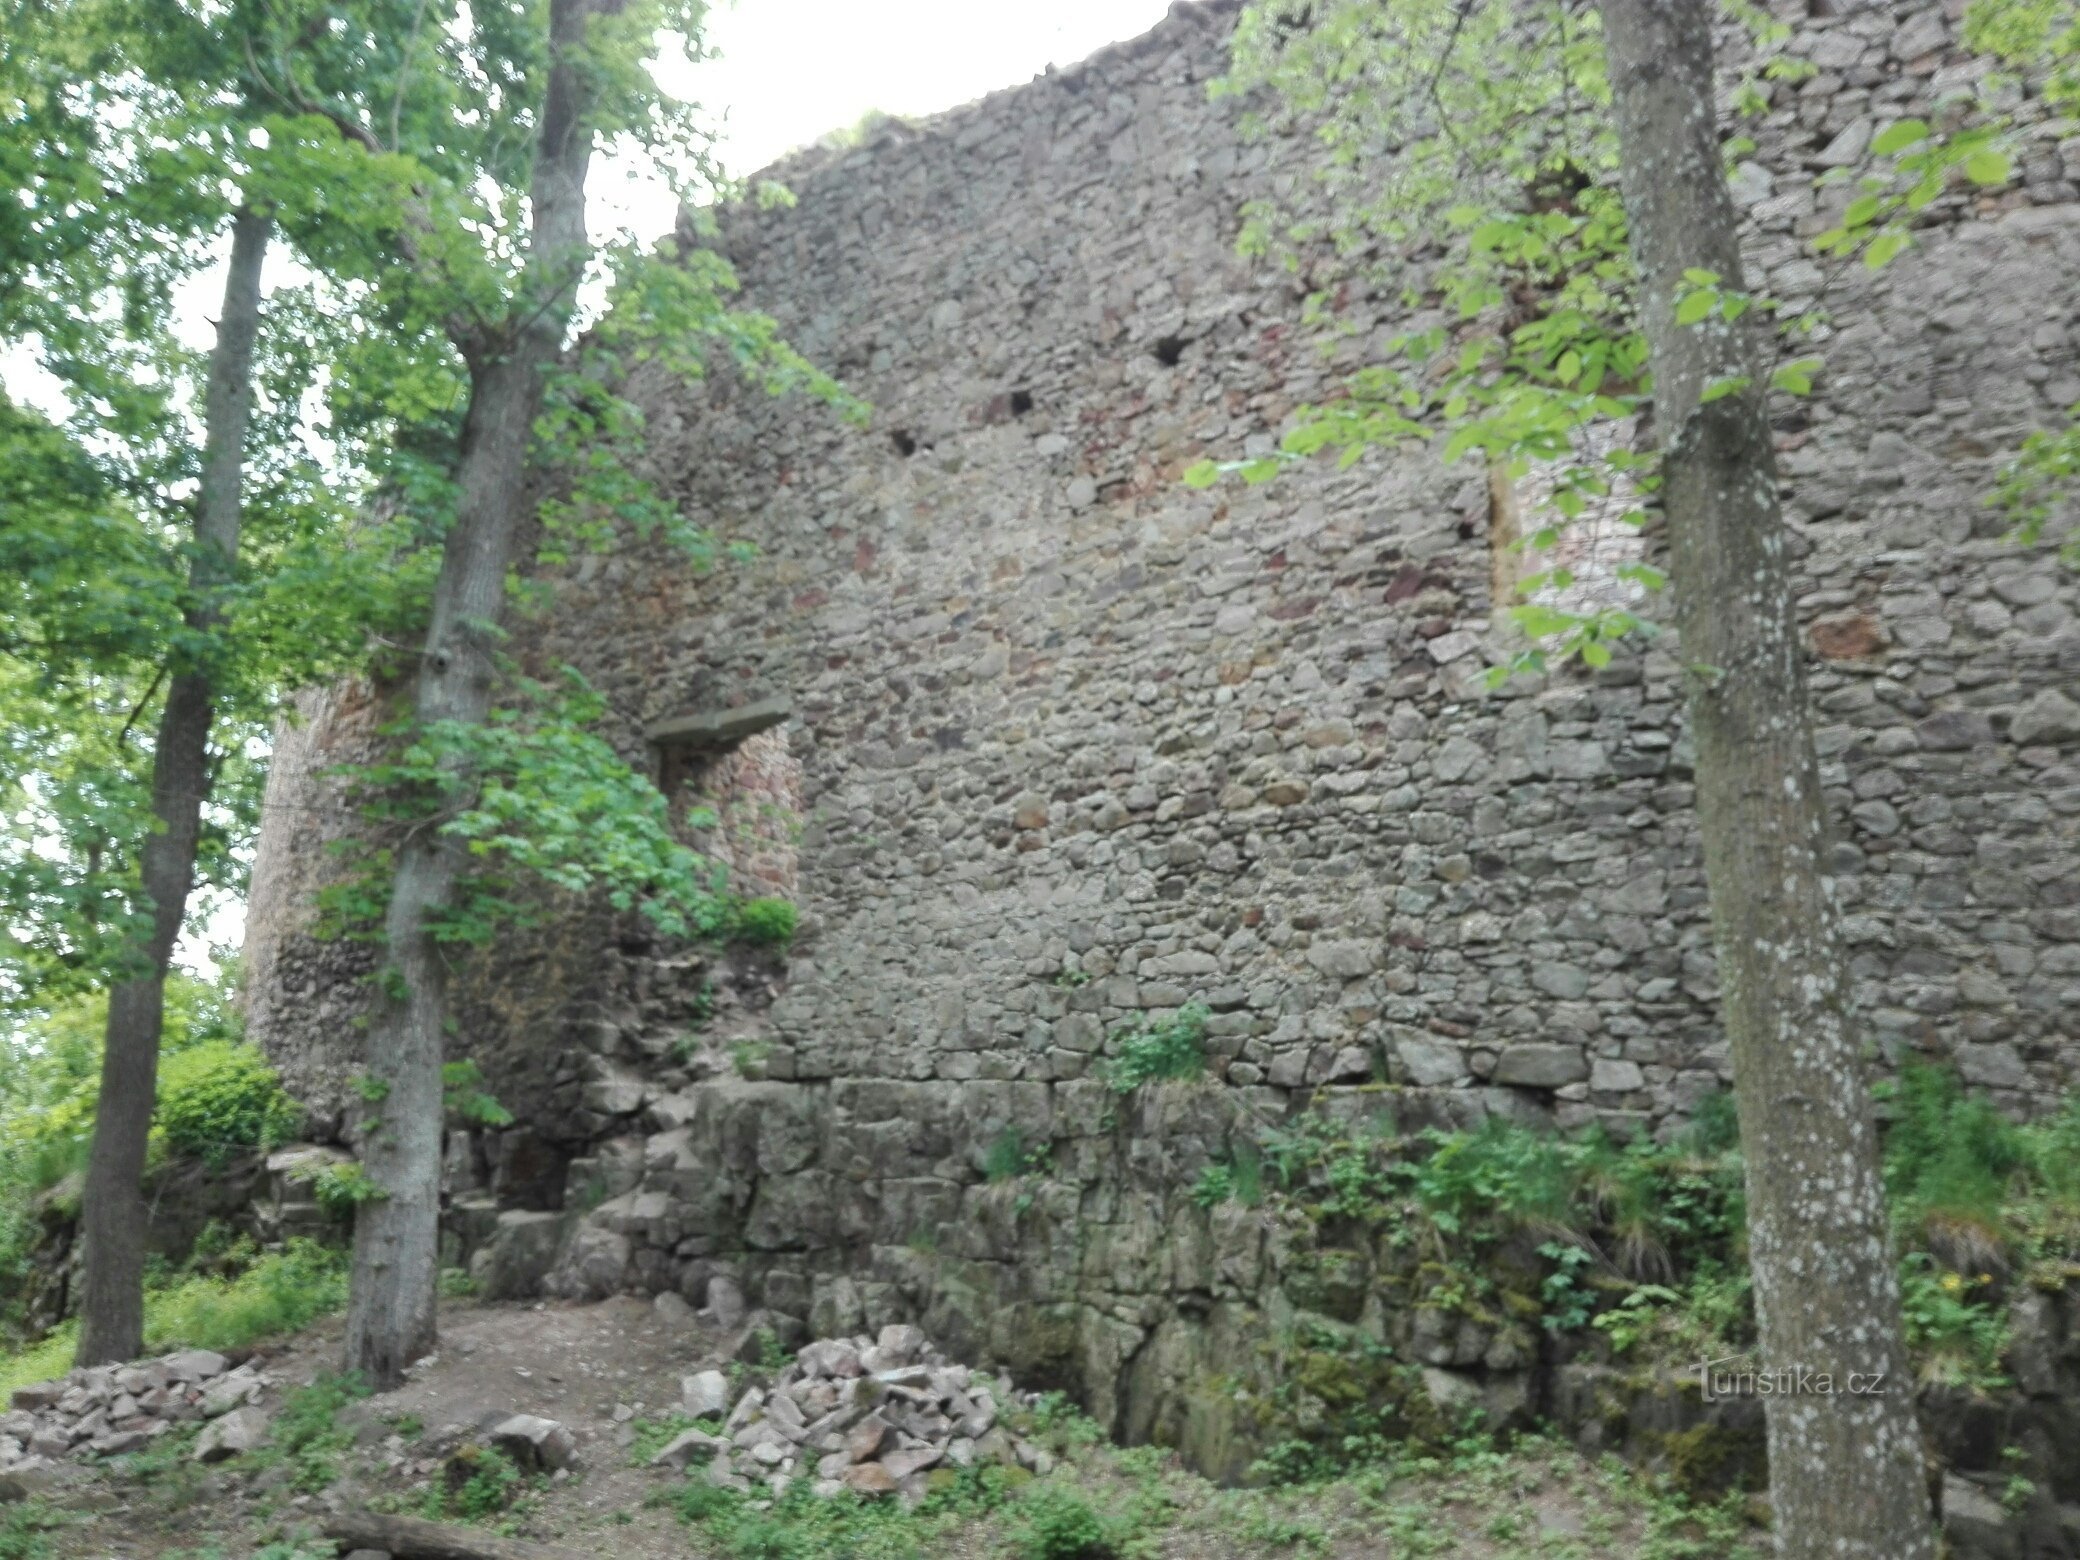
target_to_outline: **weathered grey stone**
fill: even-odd
[[[1409,1082],[1422,1087],[1449,1086],[1464,1081],[1468,1075],[1464,1054],[1459,1048],[1441,1041],[1406,1037],[1395,1042],[1395,1053],[1407,1075]]]
[[[559,1422],[538,1415],[514,1414],[499,1420],[490,1430],[491,1443],[509,1456],[523,1469],[551,1472],[573,1466],[577,1458],[576,1440],[570,1430]]]
[[[707,1370],[681,1378],[681,1409],[696,1419],[724,1415],[731,1409],[729,1379],[719,1370]]]
[[[1307,962],[1327,974],[1342,978],[1354,978],[1370,974],[1378,965],[1378,956],[1374,944],[1355,940],[1316,942],[1307,949]]]
[[[565,1221],[562,1215],[551,1212],[514,1209],[500,1213],[490,1239],[471,1256],[470,1275],[479,1293],[489,1300],[529,1299],[541,1293],[543,1281],[555,1264]]]
[[[2056,689],[2047,688],[2040,691],[2011,718],[2010,737],[2017,745],[2058,744],[2080,738],[2080,705]]]
[[[192,1454],[194,1460],[210,1464],[246,1453],[259,1444],[266,1431],[268,1418],[261,1410],[250,1406],[237,1409],[209,1422],[196,1441]]]
[[[207,1350],[196,1349],[181,1351],[164,1357],[162,1364],[173,1379],[199,1385],[221,1374],[228,1368],[229,1362],[223,1355]]]
[[[1521,1087],[1554,1088],[1582,1081],[1590,1075],[1581,1047],[1549,1043],[1527,1042],[1506,1047],[1498,1058],[1493,1075],[1493,1082]]]

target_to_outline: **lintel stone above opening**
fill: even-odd
[[[791,702],[785,695],[775,695],[733,707],[702,710],[663,719],[646,728],[647,741],[659,748],[719,749],[734,746],[750,736],[783,723],[791,716]]]

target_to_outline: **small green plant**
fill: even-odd
[[[633,1437],[626,1448],[631,1466],[647,1467],[654,1456],[681,1433],[691,1428],[718,1429],[717,1421],[711,1420],[698,1420],[676,1409],[655,1417],[644,1417],[632,1421]]]
[[[352,1403],[369,1395],[367,1386],[358,1376],[322,1376],[308,1385],[287,1391],[271,1424],[267,1442],[249,1456],[258,1467],[285,1467],[290,1488],[309,1495],[329,1487],[338,1477],[340,1456],[353,1445],[353,1429],[341,1422],[342,1412]]]
[[[1203,1075],[1206,1066],[1205,1035],[1209,1012],[1204,1006],[1194,1003],[1181,1008],[1167,1018],[1152,1018],[1114,1034],[1114,1052],[1103,1075],[1108,1086],[1115,1094],[1129,1094],[1148,1081],[1195,1078]]]
[[[1080,969],[1065,969],[1056,973],[1051,984],[1062,989],[1079,989],[1088,985],[1092,978],[1089,973]]]
[[[329,1216],[337,1220],[350,1221],[356,1209],[363,1203],[380,1200],[387,1195],[358,1161],[336,1162],[327,1161],[298,1168],[290,1173],[290,1178],[308,1185],[317,1204]]]
[[[1918,1357],[1923,1378],[1987,1390],[2008,1384],[2001,1367],[2010,1336],[2005,1312],[1985,1302],[1992,1275],[1942,1271],[1927,1252],[1907,1252],[1901,1263],[1902,1310],[1909,1347]]]
[[[1543,1324],[1549,1331],[1560,1332],[1579,1329],[1589,1322],[1594,1310],[1594,1298],[1584,1283],[1585,1271],[1596,1261],[1592,1253],[1575,1242],[1549,1242],[1541,1243],[1538,1250],[1553,1265],[1541,1284],[1541,1296],[1545,1306]]]
[[[461,1122],[472,1126],[501,1127],[512,1124],[514,1117],[484,1086],[486,1079],[473,1059],[466,1058],[442,1065],[444,1101],[447,1111]]]
[[[1192,1190],[1193,1201],[1203,1208],[1210,1208],[1231,1202],[1253,1208],[1261,1204],[1264,1193],[1263,1174],[1264,1162],[1262,1152],[1253,1144],[1243,1141],[1230,1159],[1210,1163],[1203,1168]]]
[[[30,1500],[17,1504],[0,1506],[0,1560],[48,1560],[53,1553],[49,1535],[61,1525],[62,1519],[41,1500]]]
[[[741,901],[733,907],[729,921],[731,935],[738,940],[757,946],[779,948],[790,944],[797,931],[798,910],[792,903],[772,896]]]
[[[731,1059],[733,1069],[739,1077],[749,1080],[763,1079],[765,1064],[773,1048],[768,1041],[740,1040],[731,1045]]]
[[[1084,1498],[1063,1488],[1038,1487],[1018,1504],[1016,1551],[1021,1560],[1113,1560],[1120,1552],[1113,1528]]]
[[[1008,1182],[1029,1174],[1044,1173],[1051,1165],[1052,1145],[1044,1144],[1029,1148],[1026,1144],[1022,1133],[1016,1126],[1007,1126],[989,1143],[984,1156],[984,1171],[986,1179],[992,1183]]]
[[[429,1516],[458,1518],[466,1522],[479,1523],[505,1515],[525,1490],[526,1478],[510,1457],[497,1449],[467,1443],[447,1457],[440,1480],[428,1488],[424,1507]]]
[[[477,1283],[466,1270],[458,1267],[442,1268],[437,1277],[437,1292],[441,1298],[453,1300],[473,1298],[477,1292]]]

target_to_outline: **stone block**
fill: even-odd
[[[1494,1083],[1519,1087],[1554,1088],[1583,1081],[1589,1077],[1590,1070],[1581,1047],[1554,1043],[1528,1042],[1505,1047],[1498,1058],[1492,1079]]]

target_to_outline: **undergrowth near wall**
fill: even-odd
[[[1193,1194],[1201,1206],[1258,1205],[1310,1234],[1287,1282],[1303,1304],[1358,1324],[1357,1300],[1369,1282],[1398,1286],[1394,1305],[1474,1317],[1500,1331],[1538,1329],[1555,1357],[1686,1367],[1753,1346],[1755,1331],[1746,1261],[1741,1151],[1730,1099],[1708,1100],[1687,1130],[1667,1141],[1616,1141],[1598,1130],[1567,1138],[1494,1118],[1475,1130],[1398,1134],[1384,1117],[1346,1122],[1309,1112],[1259,1135],[1201,1173]],[[1911,1067],[1889,1089],[1884,1171],[1900,1249],[1905,1321],[1919,1378],[1986,1391],[2006,1384],[2007,1304],[2020,1285],[2059,1289],[2080,1274],[2080,1096],[2039,1122],[2013,1123],[1943,1070]],[[1348,1408],[1319,1433],[1276,1442],[1264,1470],[1279,1477],[1314,1477],[1373,1459],[1391,1442],[1450,1434],[1450,1425],[1412,1423],[1412,1366],[1349,1325],[1299,1327],[1282,1342],[1284,1371],[1315,1414],[1343,1388]],[[1339,1271],[1369,1248],[1384,1271],[1370,1279]],[[1289,1417],[1275,1400],[1263,1409],[1272,1426]]]
[[[293,1239],[281,1250],[262,1253],[249,1249],[231,1272],[202,1272],[189,1268],[150,1275],[145,1298],[145,1343],[148,1353],[159,1353],[187,1347],[234,1350],[297,1332],[321,1317],[343,1308],[346,1300],[346,1265],[343,1253],[306,1239]],[[33,1345],[13,1353],[0,1353],[0,1391],[62,1375],[70,1368],[77,1326],[69,1321]]]

